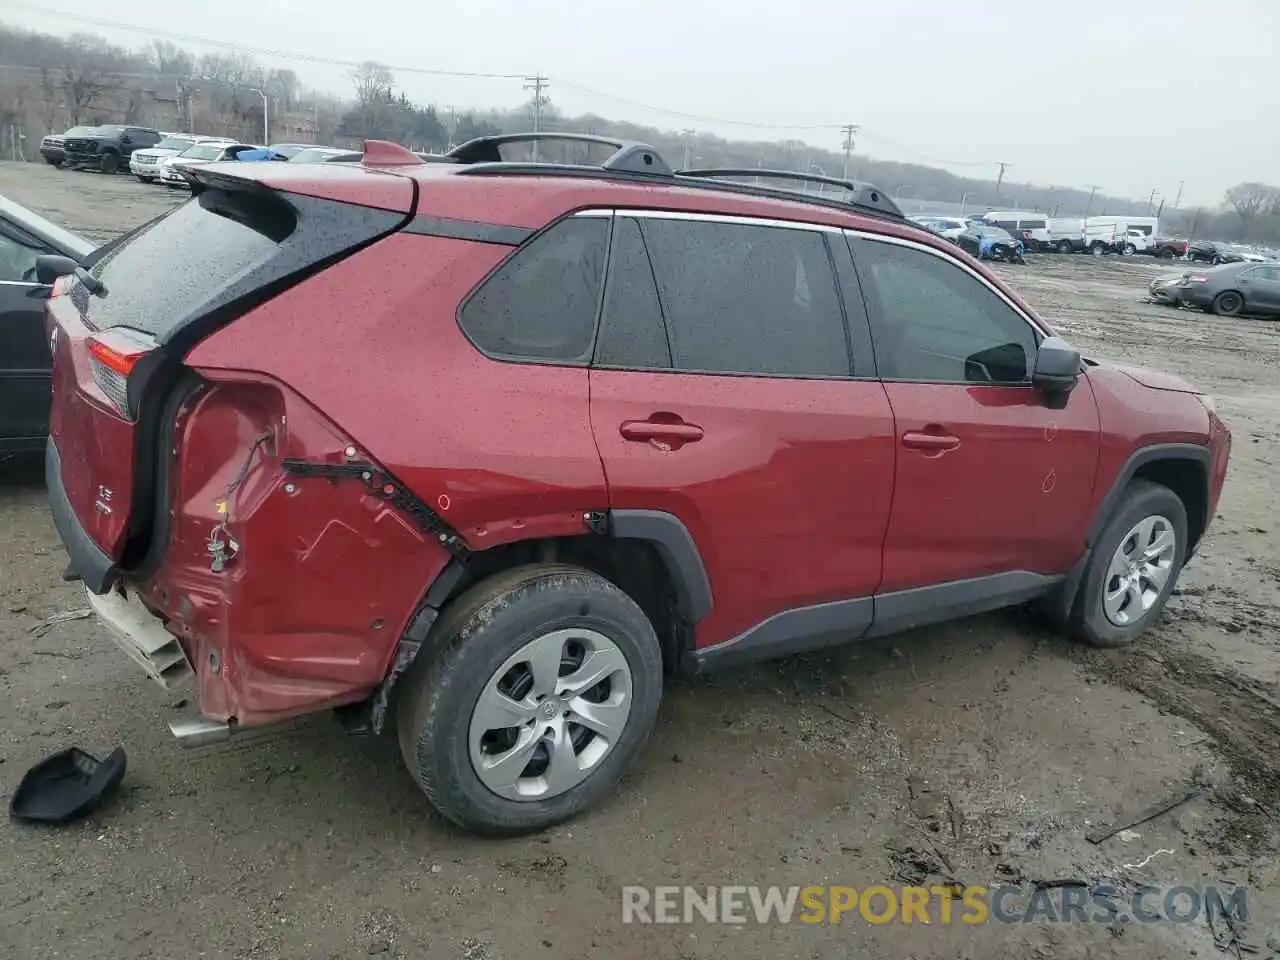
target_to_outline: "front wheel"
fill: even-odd
[[[1160,258],[1171,260],[1175,258],[1176,254],[1174,250],[1170,248],[1165,248],[1160,253]]]
[[[1137,249],[1135,245],[1131,244],[1125,244],[1122,250],[1122,254],[1125,256],[1132,256],[1137,253]]]
[[[1187,518],[1182,500],[1167,487],[1144,480],[1133,480],[1090,555],[1072,617],[1074,632],[1093,646],[1111,648],[1127,645],[1147,630],[1158,617],[1174,587],[1187,551]]]
[[[1063,254],[1070,254],[1072,251],[1072,247],[1070,241],[1065,239],[1058,242],[1056,248],[1058,253]]]
[[[155,182],[156,177],[150,176],[138,175],[138,179],[143,183],[149,184]]]
[[[507,836],[539,830],[568,819],[600,800],[617,782],[646,742],[655,720],[663,685],[662,655],[654,629],[638,604],[611,582],[579,567],[540,563],[497,575],[473,587],[447,609],[433,631],[432,643],[401,681],[397,711],[398,735],[404,761],[422,790],[442,814],[470,831],[491,836]]]
[[[103,154],[100,159],[100,167],[102,173],[109,174],[114,174],[119,170],[120,160],[119,155],[109,152]]]

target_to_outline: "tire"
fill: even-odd
[[[1211,265],[1215,266],[1223,264],[1225,261],[1215,254],[1210,261]]]
[[[148,176],[138,175],[139,181],[146,184],[150,184],[155,182],[156,178],[153,176]]]
[[[1232,317],[1239,315],[1244,306],[1244,300],[1240,293],[1233,291],[1224,291],[1216,295],[1212,303],[1212,312],[1218,315]]]
[[[1070,254],[1072,251],[1072,247],[1070,241],[1065,239],[1059,241],[1056,246],[1057,252],[1060,254]]]
[[[1105,246],[1100,242],[1095,242],[1090,246],[1089,250],[1092,255],[1099,257],[1105,253]]]
[[[1131,256],[1137,254],[1137,248],[1132,244],[1125,244],[1122,249],[1122,255],[1127,256]]]
[[[56,168],[61,165],[61,161],[51,158],[46,157],[46,163]]]
[[[1160,258],[1170,260],[1175,259],[1175,251],[1171,248],[1165,248],[1159,252]]]
[[[1174,587],[1186,557],[1187,543],[1187,520],[1184,504],[1169,488],[1144,480],[1134,480],[1130,484],[1090,555],[1072,614],[1072,630],[1079,638],[1096,647],[1115,648],[1127,645],[1144,633],[1157,619]],[[1143,596],[1139,610],[1130,606],[1137,602],[1131,592],[1121,596],[1122,609],[1109,612],[1104,600],[1119,584],[1114,576],[1113,563],[1122,547],[1131,544],[1131,537],[1142,524],[1154,522],[1153,530],[1172,533],[1173,543],[1168,550],[1166,579],[1151,595],[1146,591],[1155,584],[1148,580],[1137,581]],[[1126,609],[1131,619],[1124,623]]]
[[[119,155],[112,152],[107,152],[102,154],[100,161],[100,169],[103,174],[115,174],[119,169],[120,163],[120,159]]]
[[[662,693],[664,663],[656,633],[641,608],[612,582],[581,568],[556,564],[537,564],[512,570],[479,583],[451,604],[432,631],[432,648],[419,657],[398,685],[397,720],[399,744],[406,766],[433,805],[447,818],[476,834],[510,836],[540,830],[570,818],[596,803],[612,789],[643,747],[653,727]],[[536,694],[540,682],[532,660],[516,661],[531,647],[545,651],[550,641],[559,650],[558,675],[550,680],[555,691],[574,674],[574,644],[605,652],[604,663],[620,662],[606,683],[580,689],[581,698]],[[606,745],[590,772],[578,781],[577,767],[564,768],[573,783],[543,798],[513,799],[511,793],[536,789],[540,773],[526,774],[553,755],[548,733],[554,729],[589,738],[570,755],[578,765],[597,742]],[[621,732],[611,742],[572,722],[596,701],[584,702],[596,691],[607,691],[609,698],[630,696],[630,708],[621,721]],[[514,704],[494,693],[500,681],[505,684],[517,678],[510,692],[522,702],[518,725],[486,728],[477,710],[484,703]],[[501,777],[491,769],[482,780],[482,758],[516,754],[512,741],[530,746],[498,787],[491,782]],[[486,729],[504,739],[495,744],[476,732]],[[503,710],[502,719],[515,719]]]

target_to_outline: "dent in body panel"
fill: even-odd
[[[590,432],[587,368],[500,362],[482,356],[463,335],[456,321],[457,304],[512,251],[507,246],[399,233],[374,244],[250,313],[197,348],[192,360],[206,366],[259,369],[286,383],[312,402],[450,524],[475,550],[532,537],[582,533],[581,512],[607,506],[603,470]],[[290,330],[287,347],[281,349],[280,330]]]
[[[445,564],[449,555],[359,482],[287,475],[280,465],[284,457],[338,461],[351,440],[288,390],[263,378],[248,383],[239,373],[236,381],[219,380],[188,403],[175,433],[174,475],[170,495],[174,513],[164,563],[138,590],[146,603],[162,614],[191,657],[199,678],[203,713],[252,724],[366,695],[384,676],[396,643],[426,586]],[[233,556],[219,572],[211,561],[210,539],[217,530],[237,545]],[[225,372],[204,370],[205,377],[228,377]]]

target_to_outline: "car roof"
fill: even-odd
[[[86,239],[63,228],[0,194],[0,216],[13,223],[59,250],[63,254],[79,260],[95,249],[95,245]]]

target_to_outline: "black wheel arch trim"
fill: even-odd
[[[680,609],[690,623],[695,624],[705,618],[712,610],[713,600],[709,577],[693,537],[685,525],[678,517],[663,511],[633,509],[610,510],[609,525],[610,534],[615,538],[643,540],[652,544],[667,567],[672,579]]]
[[[1211,469],[1211,452],[1207,446],[1189,443],[1163,443],[1144,446],[1132,453],[1118,472],[1109,491],[1101,502],[1090,527],[1086,543],[1087,549],[1092,549],[1118,507],[1124,491],[1140,468],[1150,463],[1167,460],[1181,460],[1194,462],[1201,468],[1204,485],[1206,510],[1209,501],[1208,488]],[[1196,518],[1202,531],[1207,525],[1209,516]],[[1187,556],[1192,555],[1189,548]]]

